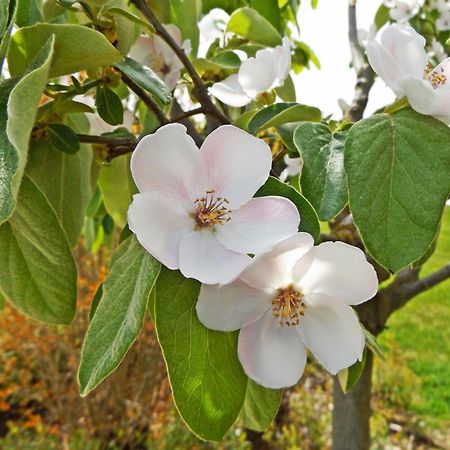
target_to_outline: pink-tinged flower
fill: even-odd
[[[361,359],[365,343],[364,334],[356,314],[350,305],[356,305],[371,299],[377,292],[378,281],[374,268],[367,262],[365,255],[360,249],[341,242],[327,242],[314,247],[313,237],[306,233],[299,233],[277,244],[269,252],[256,256],[251,264],[230,284],[222,286],[202,286],[197,306],[197,312],[200,322],[210,329],[222,331],[240,330],[238,344],[238,355],[246,374],[260,385],[271,388],[279,388],[291,386],[297,383],[302,375],[306,362],[308,348],[316,358],[330,373],[334,374]]]
[[[196,279],[204,283],[216,284],[231,282],[252,260],[247,254],[259,253],[269,248],[279,241],[298,232],[299,214],[293,203],[284,198],[274,196],[257,198],[251,198],[268,177],[272,160],[270,148],[265,142],[231,125],[220,126],[206,138],[200,151],[182,124],[168,124],[141,140],[131,158],[131,171],[140,193],[135,195],[128,212],[129,226],[145,249],[170,269],[180,269],[184,276]]]
[[[436,21],[436,28],[440,31],[446,31],[450,30],[450,10],[442,12],[441,13],[439,17]]]
[[[423,0],[385,0],[384,4],[390,8],[389,14],[392,20],[399,22],[408,22],[412,18],[419,12],[420,8],[423,4]]]
[[[284,37],[282,45],[274,48],[266,48],[258,51],[255,56],[245,60],[241,65],[238,73],[231,75],[221,82],[215,83],[208,91],[221,101],[226,104],[237,107],[243,106],[249,103],[253,100],[260,94],[266,92],[283,85],[289,74],[291,62],[291,49],[288,38]]]
[[[178,80],[180,79],[181,70],[183,65],[177,56],[165,41],[157,35],[147,36],[142,35],[138,39],[129,52],[129,57],[149,67],[163,80],[170,90],[174,89]],[[182,37],[181,32],[177,26],[172,24],[168,24],[163,26],[178,45],[182,47],[186,54],[189,54],[191,50],[190,41],[187,40],[182,43]]]
[[[445,122],[450,122],[450,59],[446,59],[434,68],[428,64],[428,57],[424,47],[427,41],[411,27],[405,27],[395,24],[386,28],[381,36],[381,43],[372,36],[369,40],[367,47],[367,55],[371,65],[374,70],[394,92],[399,97],[406,96],[412,108],[421,114],[433,116]]]

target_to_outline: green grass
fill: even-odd
[[[411,402],[409,406],[410,412],[415,412],[431,425],[443,425],[450,420],[450,279],[413,299],[403,308],[395,313],[389,320],[387,329],[380,338],[380,342],[389,348],[390,342],[398,344],[405,362],[420,381],[418,385],[411,383],[402,387],[406,394],[410,393]],[[436,251],[424,267],[422,277],[442,267],[450,261],[450,208],[446,208]]]

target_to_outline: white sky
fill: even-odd
[[[349,65],[351,57],[347,35],[347,10],[348,0],[319,0],[317,9],[313,10],[309,1],[303,0],[301,4],[298,16],[300,25],[301,39],[313,49],[321,63],[322,69],[318,70],[314,66],[309,70],[304,70],[294,78],[297,94],[297,101],[319,107],[324,115],[333,114],[335,118],[340,119],[342,114],[337,102],[340,97],[348,103],[352,101],[355,81],[355,73]],[[370,93],[366,115],[387,104],[394,100],[394,95],[384,84],[381,80],[378,78]],[[382,0],[357,0],[358,28],[368,30],[373,22],[374,15]]]

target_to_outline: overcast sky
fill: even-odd
[[[301,31],[301,39],[305,42],[314,50],[322,65],[321,71],[315,68],[305,70],[295,78],[298,102],[318,106],[325,115],[333,113],[336,118],[341,118],[342,114],[337,102],[340,97],[349,103],[352,99],[355,81],[355,72],[349,67],[350,57],[350,52],[347,35],[347,10],[348,0],[319,0],[318,8],[314,10],[310,7],[310,2],[303,0],[298,14]],[[394,95],[379,78],[371,90],[368,107],[365,113],[369,114],[380,107],[394,100]],[[358,0],[358,28],[369,29],[381,0]]]

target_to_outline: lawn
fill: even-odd
[[[407,365],[416,376],[419,383],[412,382],[402,386],[405,395],[411,399],[409,409],[430,425],[445,427],[446,422],[450,423],[450,279],[410,301],[407,305],[392,316],[388,323],[388,329],[380,336],[380,342],[388,348],[394,344]],[[450,208],[447,207],[442,224],[437,250],[424,267],[422,276],[440,268],[450,261]]]

